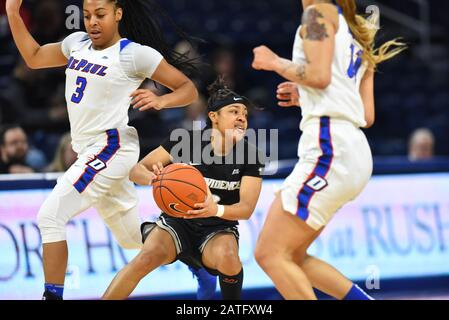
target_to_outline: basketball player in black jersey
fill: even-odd
[[[261,190],[263,165],[256,147],[248,143],[244,138],[247,127],[247,110],[251,103],[245,98],[228,89],[220,78],[208,88],[210,93],[208,104],[208,123],[205,130],[189,131],[186,139],[168,139],[136,165],[131,172],[130,179],[140,185],[150,185],[162,167],[173,162],[184,162],[194,166],[204,175],[209,188],[209,195],[204,203],[197,204],[196,209],[189,212],[188,218],[175,218],[163,213],[155,223],[143,223],[141,230],[145,246],[136,257],[118,273],[104,294],[103,299],[125,299],[130,295],[142,278],[158,267],[179,260],[196,269],[203,268],[213,275],[219,276],[222,297],[226,300],[240,299],[243,279],[243,269],[238,253],[238,220],[245,220],[250,218],[255,208]],[[174,152],[175,146],[182,147],[180,156]]]

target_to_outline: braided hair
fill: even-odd
[[[123,11],[123,15],[119,25],[119,31],[121,36],[140,44],[152,47],[161,53],[170,64],[187,74],[196,73],[197,69],[196,64],[196,58],[189,58],[186,53],[180,53],[172,49],[167,42],[164,36],[159,22],[162,17],[174,30],[177,35],[191,44],[199,40],[190,36],[184,32],[156,2],[152,0],[108,0],[115,3],[116,8],[121,8]]]

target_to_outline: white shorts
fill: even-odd
[[[287,212],[296,215],[314,229],[318,230],[329,222],[332,217],[343,205],[352,200],[361,192],[370,179],[372,172],[372,156],[368,142],[363,132],[353,124],[347,121],[330,119],[329,117],[322,117],[318,119],[312,119],[305,124],[298,148],[299,160],[294,169],[284,182],[280,190],[283,208]]]
[[[59,178],[57,184],[40,209],[38,217],[39,225],[44,243],[55,242],[65,240],[65,230],[62,229],[69,220],[90,207],[94,207],[113,232],[117,240],[131,235],[140,234],[140,220],[137,209],[138,201],[138,196],[133,184],[128,177],[130,169],[137,163],[139,156],[139,143],[137,131],[131,127],[126,128],[109,130],[102,135],[79,153],[77,161],[72,165],[64,175]],[[127,235],[115,234],[123,231],[127,227],[122,225],[124,221],[134,229],[126,231]]]
[[[128,209],[137,205],[137,199],[136,192],[133,185],[128,178],[131,168],[137,163],[139,156],[139,143],[136,128],[128,127],[123,129],[114,129],[108,131],[94,143],[81,151],[76,162],[71,166],[64,176],[80,194],[89,199],[92,205],[97,204],[109,191],[114,190],[114,199],[111,199],[114,204],[108,207],[116,207],[122,209]],[[114,214],[112,212],[108,213],[104,212],[106,216]],[[122,190],[122,194],[117,189]]]

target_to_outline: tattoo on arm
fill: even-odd
[[[282,59],[281,64],[282,62],[282,68],[280,73],[283,74],[285,73],[294,66],[293,62],[290,61],[285,59]]]
[[[306,79],[306,64],[299,64],[301,65],[296,64],[291,61],[287,60],[282,60],[283,67],[281,70],[280,74],[284,76],[291,70],[289,69],[294,69],[295,72],[294,75],[296,78],[296,80],[303,81]]]
[[[306,76],[306,66],[304,64],[300,64],[302,65],[297,66],[296,71],[296,77],[300,80],[302,81],[305,80]]]
[[[330,36],[327,33],[326,27],[324,23],[319,23],[318,20],[324,18],[321,12],[314,8],[305,11],[303,17],[302,23],[306,28],[306,39],[314,41],[322,41]]]

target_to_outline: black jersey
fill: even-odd
[[[246,176],[261,177],[262,175],[264,166],[261,154],[257,148],[244,139],[235,144],[232,151],[225,156],[215,156],[212,150],[210,139],[210,130],[196,130],[194,131],[188,131],[188,136],[186,135],[172,139],[168,138],[161,145],[165,150],[171,154],[175,163],[186,163],[195,167],[202,173],[214,197],[215,201],[222,205],[231,205],[240,202],[240,189],[242,177]],[[227,223],[228,224],[238,224],[238,222],[226,220],[216,217],[189,220],[193,222],[206,225],[211,225]]]

